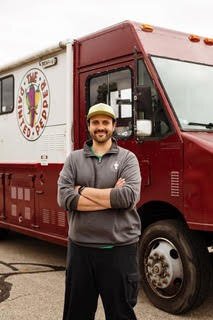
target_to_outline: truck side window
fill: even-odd
[[[0,81],[0,115],[12,112],[14,109],[14,77],[12,76],[7,76],[9,77],[1,78]]]
[[[163,105],[156,90],[144,63],[141,59],[138,62],[138,85],[142,87],[144,96],[145,96],[144,103],[140,104],[137,110],[137,120],[147,119],[152,120],[152,137],[160,137],[166,135],[170,131],[170,127],[168,119],[164,110]]]
[[[116,133],[118,138],[122,138],[129,137],[132,133],[132,90],[131,71],[128,69],[118,70],[120,71],[109,72],[109,73],[91,78],[89,82],[89,91],[90,95],[89,100],[89,107],[97,103],[103,102],[112,106],[115,112],[117,119]]]

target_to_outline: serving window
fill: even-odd
[[[0,78],[0,115],[13,112],[14,108],[14,78],[13,75],[2,78]]]

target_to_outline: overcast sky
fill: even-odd
[[[61,40],[74,39],[100,29],[120,22],[126,20],[131,20],[200,35],[213,37],[213,0],[107,0],[4,0],[0,0],[0,66],[4,65],[56,44]]]

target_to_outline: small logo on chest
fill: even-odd
[[[117,171],[119,166],[119,163],[116,161],[113,165],[114,170]]]

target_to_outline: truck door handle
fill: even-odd
[[[44,193],[44,191],[42,190],[37,190],[35,191],[37,195],[38,193],[40,195]]]

